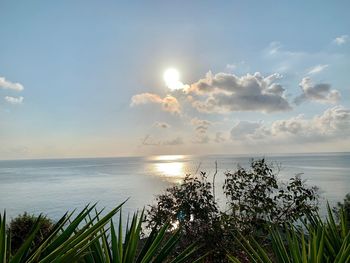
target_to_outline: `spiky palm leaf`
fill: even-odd
[[[350,262],[350,232],[345,213],[341,212],[339,225],[335,221],[328,204],[328,218],[324,223],[318,215],[308,217],[308,223],[306,226],[307,234],[291,225],[286,225],[283,230],[275,228],[272,228],[270,232],[271,238],[271,243],[272,255],[268,253],[266,249],[255,240],[253,238],[249,239],[243,237],[237,238],[241,245],[252,262],[267,263],[275,262],[294,263],[315,263],[330,262],[343,263]],[[238,258],[228,255],[229,260],[236,263],[240,262]],[[287,234],[282,234],[283,231]]]

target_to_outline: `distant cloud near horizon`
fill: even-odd
[[[194,136],[192,140],[193,143],[200,144],[204,144],[210,142],[211,140],[208,135],[207,132],[209,128],[212,124],[211,122],[206,120],[195,118],[194,117],[191,121],[191,124],[195,127],[194,130]]]
[[[259,128],[260,128],[263,126],[261,122],[260,122],[240,121],[239,122],[235,124],[230,133],[231,135],[231,139],[233,140],[237,140],[246,139],[250,136],[255,134]]]
[[[277,120],[272,122],[271,125],[265,125],[261,122],[256,122],[240,121],[231,129],[231,139],[240,142],[249,143],[253,141],[256,143],[260,142],[269,143],[274,142],[287,143],[291,141],[296,142],[313,142],[322,139],[342,139],[350,137],[350,109],[349,109],[339,105],[325,110],[321,115],[317,115],[310,119],[306,119],[303,114],[283,120]]]
[[[335,44],[339,45],[339,46],[344,44],[348,42],[349,38],[349,36],[347,35],[342,35],[340,36],[335,38],[333,41]]]
[[[171,139],[159,140],[154,139],[153,136],[149,135],[146,135],[142,140],[141,144],[144,146],[157,146],[166,145],[171,146],[180,145],[184,144],[183,138],[179,136],[176,137]]]
[[[281,78],[281,75],[275,73],[264,78],[261,73],[257,72],[253,74],[247,74],[240,77],[233,74],[222,73],[213,74],[209,71],[204,78],[193,84],[185,92],[190,95],[189,100],[194,108],[201,112],[210,113],[224,113],[240,111],[255,111],[268,113],[292,110],[291,106],[284,96],[285,89],[275,81]]]
[[[19,97],[5,96],[5,98],[4,98],[8,103],[15,104],[22,104],[24,99],[25,98],[21,96]]]
[[[166,140],[161,143],[164,145],[179,145],[184,144],[184,142],[182,138],[183,137],[179,137],[179,136],[173,139],[167,140]]]
[[[159,104],[161,105],[163,110],[174,114],[180,114],[181,110],[180,104],[176,98],[170,95],[165,96],[167,97],[161,98],[159,95],[150,93],[143,93],[135,95],[131,98],[131,102],[130,106],[134,106],[139,105],[151,103]]]
[[[324,83],[314,84],[311,78],[307,77],[303,78],[299,85],[302,91],[302,94],[298,96],[294,99],[294,102],[298,105],[305,101],[309,100],[310,101],[314,101],[322,103],[329,103],[333,104],[338,102],[339,101],[341,96],[339,91],[334,89],[331,89],[331,85],[326,83]]]

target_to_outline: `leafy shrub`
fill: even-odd
[[[344,213],[347,219],[349,226],[350,224],[350,193],[348,193],[345,197],[343,201],[344,202],[338,202],[336,207],[333,208],[333,210],[339,220],[341,212],[343,210]]]
[[[11,220],[8,231],[11,237],[11,251],[16,252],[28,237],[33,229],[35,224],[38,219],[38,217],[28,214],[26,211],[23,215],[19,215],[15,218]],[[40,217],[40,226],[38,231],[34,238],[33,243],[34,246],[39,244],[50,232],[54,225],[51,219],[44,217]]]
[[[287,184],[280,183],[277,179],[277,174],[272,165],[262,160],[252,161],[250,170],[239,167],[235,173],[226,172],[223,189],[229,207],[229,211],[220,211],[214,197],[212,184],[207,181],[206,173],[202,172],[198,175],[193,176],[187,175],[181,185],[177,185],[167,189],[164,194],[158,195],[155,202],[147,212],[147,227],[151,228],[164,224],[169,218],[173,224],[180,224],[183,228],[183,239],[180,248],[185,248],[189,242],[196,239],[202,246],[202,255],[210,251],[211,257],[208,262],[222,262],[227,250],[236,250],[232,231],[238,231],[243,234],[254,233],[256,237],[261,234],[265,236],[268,222],[278,225],[288,222],[293,222],[317,210],[317,189],[313,187],[307,187],[298,176],[291,178]],[[239,247],[235,254],[241,253]]]
[[[265,158],[260,160],[252,161],[250,169],[239,167],[237,171],[233,173],[229,172],[225,173],[226,178],[223,187],[227,202],[231,210],[229,217],[231,224],[242,231],[254,231],[264,226],[263,222],[270,222],[277,224],[291,223],[300,219],[309,213],[315,212],[318,208],[317,204],[318,196],[316,187],[310,187],[306,186],[299,176],[292,177],[286,185],[277,180],[277,170],[273,169],[273,165],[266,163]]]
[[[152,205],[147,212],[147,228],[158,228],[169,219],[174,227],[181,226],[183,237],[180,242],[179,250],[183,250],[196,239],[202,246],[201,251],[203,255],[208,251],[215,251],[222,256],[226,253],[220,250],[223,236],[221,226],[218,206],[214,199],[211,183],[207,181],[206,173],[202,172],[197,176],[193,176],[187,175],[181,185],[177,185],[166,189],[165,193],[156,197],[156,204]]]

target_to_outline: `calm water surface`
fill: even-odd
[[[187,172],[193,174],[199,171],[206,171],[210,180],[215,170],[215,161],[218,161],[218,172],[216,184],[219,202],[224,203],[223,199],[220,193],[225,171],[234,171],[238,165],[247,166],[253,156],[231,156],[227,155],[205,156],[173,156],[164,156],[116,158],[38,160],[0,161],[0,211],[6,210],[8,215],[12,217],[24,211],[38,214],[42,212],[55,219],[59,218],[65,211],[83,207],[88,203],[98,202],[100,207],[111,208],[130,197],[124,208],[125,213],[132,212],[152,203],[155,195],[163,192],[167,187],[179,183]],[[332,204],[343,199],[346,193],[350,192],[350,153],[333,153],[331,154],[307,154],[275,156],[267,156],[267,160],[281,165],[280,179],[285,180],[298,173],[303,173],[302,177],[306,179],[308,184],[318,186],[322,197],[321,202],[324,204],[326,198]],[[255,159],[263,156],[254,156]]]

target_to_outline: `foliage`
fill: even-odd
[[[266,234],[265,228],[267,222],[271,222],[280,226],[283,222],[293,222],[300,219],[308,213],[317,211],[317,189],[313,187],[307,187],[299,177],[294,177],[286,184],[280,183],[277,179],[277,174],[271,164],[266,163],[264,159],[252,161],[250,170],[239,167],[235,173],[225,172],[226,179],[223,186],[224,193],[229,207],[229,211],[220,211],[219,207],[215,200],[213,192],[213,186],[207,179],[206,173],[202,172],[198,175],[193,176],[187,175],[181,185],[177,185],[167,189],[164,194],[157,196],[156,201],[147,212],[147,221],[149,229],[164,224],[169,217],[172,224],[180,224],[183,228],[183,237],[180,248],[185,248],[190,240],[196,239],[202,246],[202,252],[211,254],[210,262],[222,262],[222,256],[229,250],[235,250],[235,241],[232,237],[231,231],[239,231],[244,234],[253,233],[257,236]],[[235,254],[240,252],[239,246]]]
[[[136,262],[161,262],[166,259],[170,259],[171,254],[179,239],[179,232],[172,234],[165,234],[170,224],[166,224],[158,231],[154,230],[146,241],[140,253],[138,253],[140,237],[141,225],[143,214],[139,217],[136,213],[131,221],[131,224],[126,227],[126,234],[124,239],[122,235],[122,225],[120,220],[118,231],[116,231],[112,222],[113,217],[121,208],[121,204],[105,215],[101,217],[102,210],[98,211],[95,209],[95,205],[85,207],[77,216],[73,217],[74,212],[65,214],[51,229],[47,235],[37,244],[32,245],[35,238],[40,230],[40,226],[43,221],[41,215],[36,219],[32,229],[23,243],[17,251],[11,251],[11,232],[6,232],[6,213],[0,216],[0,263],[30,263],[38,262],[42,263],[69,262],[123,262],[127,263]],[[184,262],[196,249],[196,245],[191,245],[188,249],[184,251],[176,257],[172,258],[171,262]]]
[[[207,180],[207,175],[203,172],[196,176],[187,175],[181,185],[177,185],[167,189],[164,194],[157,196],[155,205],[150,206],[150,208],[147,212],[147,228],[158,228],[162,225],[169,219],[174,228],[181,226],[184,238],[181,241],[180,249],[186,248],[193,240],[197,240],[203,246],[201,251],[206,251],[217,250],[218,254],[222,237],[222,233],[218,207],[214,199],[212,192],[212,185]]]
[[[338,219],[339,219],[340,215],[340,211],[343,210],[346,215],[346,216],[348,220],[348,224],[350,224],[350,193],[348,193],[345,197],[343,201],[343,203],[339,202],[338,202],[336,207],[333,208],[333,210],[335,213]]]
[[[100,240],[96,240],[89,248],[89,253],[85,257],[85,262],[94,263],[104,262],[125,263],[138,262],[142,263],[149,262],[166,262],[178,263],[186,261],[196,250],[197,248],[194,242],[178,255],[172,258],[171,254],[178,242],[180,237],[180,231],[178,230],[171,235],[167,235],[167,230],[169,230],[170,224],[169,222],[165,223],[159,230],[154,229],[145,240],[141,240],[141,225],[144,217],[144,212],[143,211],[139,217],[138,213],[134,214],[126,229],[125,239],[123,235],[122,215],[121,211],[117,230],[112,220],[110,222],[110,238],[103,232]]]
[[[350,262],[350,230],[345,213],[341,210],[340,221],[340,225],[336,224],[332,213],[328,205],[328,220],[324,223],[318,215],[309,215],[309,223],[305,225],[307,232],[297,228],[290,224],[286,224],[283,228],[272,227],[270,231],[272,254],[252,237],[250,239],[238,234],[238,240],[252,262],[268,263],[275,262],[288,262],[313,263],[332,262],[343,263]],[[238,258],[228,255],[229,261],[237,263],[241,261]]]
[[[38,219],[38,217],[29,214],[25,212],[24,214],[20,215],[10,221],[8,232],[11,237],[11,251],[16,252],[28,237],[35,224]],[[36,246],[49,234],[54,225],[52,221],[48,218],[42,215],[39,229],[34,238],[32,246]]]
[[[185,229],[189,231],[197,224],[201,224],[211,222],[216,216],[218,212],[218,208],[213,196],[211,183],[207,181],[206,174],[201,172],[200,177],[187,175],[181,185],[177,185],[167,189],[166,190],[165,194],[157,196],[156,200],[157,204],[150,207],[147,215],[148,219],[148,227],[153,228],[164,224],[169,218],[174,225],[180,222]]]
[[[242,231],[255,231],[262,226],[264,222],[271,222],[275,224],[282,224],[286,222],[292,223],[304,217],[308,213],[317,211],[317,187],[307,187],[299,176],[292,177],[286,185],[278,181],[276,171],[271,164],[266,163],[265,159],[252,161],[250,170],[240,167],[235,173],[225,172],[226,179],[223,187],[231,213],[229,214],[230,224]]]

